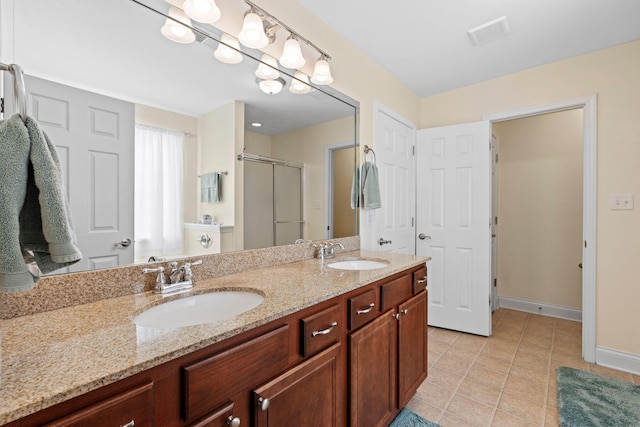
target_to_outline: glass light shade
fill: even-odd
[[[222,62],[230,64],[236,64],[242,61],[243,57],[239,51],[240,47],[238,40],[226,33],[223,33],[221,40],[217,48],[214,52],[214,56]],[[238,50],[235,50],[228,46],[236,48]]]
[[[300,71],[296,71],[294,74],[294,79],[291,80],[291,84],[289,88],[289,92],[296,94],[305,94],[310,92],[311,88],[308,83],[309,83],[308,76]]]
[[[264,54],[261,59],[262,62],[259,64],[255,74],[258,78],[266,80],[270,80],[278,78],[280,75],[277,64],[277,60],[270,55]]]
[[[250,12],[245,16],[242,28],[238,36],[239,41],[245,46],[256,49],[260,49],[266,46],[269,41],[267,36],[265,33],[262,19],[256,13]]]
[[[280,77],[276,79],[268,80],[259,80],[259,86],[262,91],[268,94],[276,94],[280,92],[283,88],[285,82]]]
[[[197,22],[208,23],[213,23],[219,20],[221,16],[221,12],[214,0],[185,0],[183,7],[185,14]]]
[[[169,10],[168,16],[171,17],[166,19],[165,23],[161,30],[162,35],[168,39],[178,43],[192,43],[195,39],[195,35],[191,29],[187,27],[191,25],[191,20],[186,16],[182,10],[176,7],[172,6]]]
[[[293,69],[298,69],[304,66],[305,60],[302,54],[300,43],[296,39],[290,38],[285,42],[282,54],[279,61],[282,66]]]
[[[325,59],[321,59],[316,62],[311,80],[312,83],[320,85],[326,85],[330,84],[334,81],[331,73],[329,63]]]

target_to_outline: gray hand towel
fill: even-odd
[[[381,207],[381,200],[379,184],[378,171],[377,166],[373,163],[369,162],[365,162],[362,167],[362,171],[361,175],[362,181],[362,195],[363,199],[362,207],[365,209],[376,209]]]
[[[23,250],[32,251],[36,262],[41,271],[46,274],[77,262],[83,257],[76,244],[62,179],[62,171],[55,146],[44,132],[40,128],[36,121],[28,117],[26,123],[31,145],[29,173],[27,183],[27,193],[24,205],[20,215],[20,238]]]
[[[2,148],[3,158],[0,162],[0,292],[16,292],[30,289],[38,279],[29,272],[24,261],[19,238],[20,234],[19,216],[25,200],[29,160],[30,143],[28,131],[18,114],[0,122],[0,143]]]
[[[201,202],[205,203],[220,202],[220,174],[215,172],[204,174],[201,177]]]

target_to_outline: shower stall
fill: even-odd
[[[304,224],[303,213],[303,164],[256,155],[244,153],[238,157],[244,161],[244,249],[254,249],[294,243],[298,239],[304,238],[303,233]]]

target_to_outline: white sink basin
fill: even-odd
[[[171,328],[212,323],[232,318],[256,307],[264,301],[264,297],[258,293],[243,291],[221,291],[197,295],[170,301],[150,308],[135,317],[133,321],[136,325],[153,328]]]
[[[378,261],[362,259],[356,259],[354,260],[348,260],[338,261],[327,265],[328,267],[336,269],[345,270],[369,270],[383,268],[388,266],[388,263]]]

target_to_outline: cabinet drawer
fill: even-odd
[[[405,301],[413,295],[413,290],[412,275],[406,275],[381,285],[380,289],[381,295],[381,311],[383,312]]]
[[[286,325],[216,355],[182,368],[184,389],[183,390],[183,417],[187,422],[201,417],[228,402],[230,396],[238,392],[252,387],[284,370],[288,364],[289,336],[289,327]]]
[[[413,273],[413,295],[416,295],[423,290],[427,289],[427,271],[426,267],[425,267]]]
[[[153,425],[153,382],[149,382],[125,391],[75,412],[46,425],[50,427],[91,426],[107,425],[122,426],[149,426]]]
[[[356,329],[373,319],[378,315],[377,298],[377,293],[375,289],[371,289],[359,295],[348,299],[348,310],[349,329],[352,330]]]
[[[301,353],[303,357],[313,354],[319,351],[333,343],[338,341],[342,333],[343,325],[340,324],[340,308],[337,304],[320,312],[306,317],[301,320],[302,341],[301,346]]]
[[[231,419],[233,421],[233,408],[234,404],[230,402],[225,405],[214,412],[209,414],[203,418],[194,423],[189,426],[191,427],[229,427]]]

